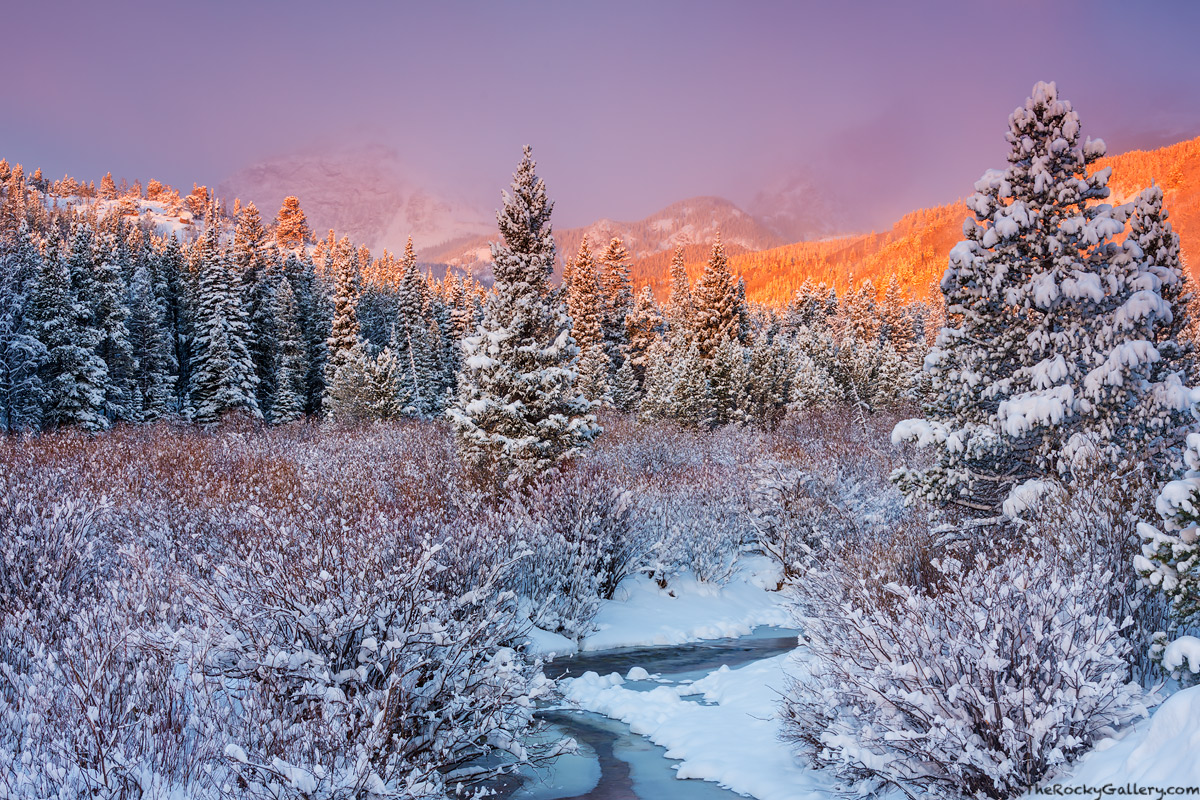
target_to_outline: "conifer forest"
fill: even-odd
[[[827,92],[796,77],[803,114],[728,106],[717,137],[746,136],[702,170],[688,160],[708,143],[705,116],[676,120],[653,160],[613,165],[625,144],[650,147],[644,116],[662,114],[658,78],[683,94],[708,79],[643,55],[682,57],[681,43],[631,32],[631,66],[610,63],[582,100],[546,56],[588,52],[617,23],[724,36],[739,60],[720,67],[753,84],[767,64],[802,58],[779,38],[803,25],[798,10],[718,3],[622,10],[523,2],[459,12],[493,19],[511,45],[441,29],[449,8],[296,7],[280,26],[220,3],[204,11],[112,9],[133,32],[170,19],[182,43],[213,35],[271,76],[257,50],[279,57],[314,87],[359,61],[382,71],[320,98],[285,81],[267,96],[196,53],[178,55],[198,70],[154,107],[162,79],[147,67],[122,85],[105,85],[69,53],[38,78],[0,57],[6,75],[68,103],[74,81],[125,109],[89,113],[125,132],[151,110],[161,125],[130,138],[62,122],[52,138],[33,116],[0,118],[0,214],[0,800],[386,800],[610,798],[1006,798],[1200,795],[1200,301],[1194,269],[1200,228],[1200,74],[1187,58],[1188,3],[1145,10],[1097,2],[1089,26],[1161,37],[1149,64],[1178,71],[1153,94],[1175,127],[1112,94],[1133,68],[1114,63],[1094,73],[1031,53],[1066,36],[1065,2],[1028,8],[1029,26],[1006,19],[1020,81],[962,74],[921,90],[963,110],[919,120],[926,99],[893,106],[870,125],[872,147],[854,149],[857,79],[892,88],[951,57],[935,48],[883,66],[904,19],[859,30],[880,49],[866,79],[841,55]],[[370,147],[346,156],[298,150],[215,182],[238,137],[314,131],[369,90],[381,107],[412,97],[396,125],[431,134],[487,193],[494,215],[422,173],[389,173],[423,156]],[[829,164],[779,184],[747,177],[777,123]],[[848,9],[810,7],[809,45],[832,54]],[[657,181],[679,197],[694,184],[754,200],[699,195],[627,224],[591,211],[631,218],[658,203]],[[193,94],[235,99],[205,112],[238,128],[196,141]],[[926,42],[964,24],[934,5],[911,9]],[[385,59],[383,18],[429,32]],[[409,62],[461,37],[453,59],[420,60],[435,99],[425,98]],[[456,102],[490,108],[497,126],[453,124]],[[1024,77],[1026,67],[1058,64],[1063,83]],[[31,35],[46,10],[28,7],[12,23]],[[376,20],[357,45],[341,25]],[[0,92],[5,108],[49,101]],[[620,96],[631,104],[621,120],[601,100]],[[115,66],[128,57],[106,48],[96,63]]]

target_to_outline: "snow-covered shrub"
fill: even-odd
[[[814,764],[831,768],[846,781],[861,781],[858,791],[891,784],[913,793],[998,798],[1012,796],[1033,785],[1050,769],[1071,759],[1114,729],[1145,713],[1141,687],[1129,680],[1129,645],[1106,610],[1108,572],[1079,565],[1055,553],[1015,552],[989,560],[980,554],[969,564],[948,557],[937,563],[936,585],[928,590],[877,578],[869,561],[851,570],[844,561],[810,573],[796,585],[800,621],[811,657],[810,673],[792,682],[782,707],[785,735]]]
[[[586,635],[601,600],[611,599],[620,581],[640,568],[650,544],[648,530],[629,490],[613,484],[610,475],[584,464],[569,472],[548,477],[515,494],[499,509],[499,516],[511,533],[510,546],[520,558],[513,565],[510,586],[533,605],[533,622],[540,627],[574,636]]]
[[[1078,445],[1073,449],[1071,471],[1075,480],[1065,487],[1055,482],[1038,490],[1036,498],[1027,496],[1018,504],[1019,486],[1015,488],[1006,504],[1023,520],[1024,537],[1068,554],[1084,569],[1110,572],[1113,578],[1104,585],[1107,615],[1116,620],[1132,619],[1133,623],[1121,632],[1131,645],[1131,660],[1136,676],[1144,682],[1150,680],[1154,671],[1150,648],[1155,633],[1164,629],[1167,619],[1167,604],[1141,581],[1134,565],[1140,547],[1139,524],[1149,515],[1156,492],[1152,476],[1144,465],[1115,474],[1109,470],[1093,449]],[[1020,510],[1015,506],[1030,503],[1030,507]]]
[[[836,488],[819,475],[797,469],[774,465],[764,471],[756,484],[752,518],[757,535],[756,542],[759,550],[783,565],[785,579],[795,578],[804,572],[805,565],[812,556],[828,547],[830,537],[857,526],[850,509],[839,503]]]
[[[726,495],[697,487],[695,492],[662,492],[646,496],[644,507],[646,515],[658,536],[646,566],[652,577],[665,587],[674,577],[689,573],[701,581],[721,586],[730,579],[736,559],[742,549],[747,531],[741,505]]]
[[[493,565],[466,594],[452,595],[433,588],[434,576],[457,565],[439,562],[438,548],[349,531],[329,532],[269,526],[261,536],[242,545],[239,559],[216,568],[218,579],[194,592],[207,624],[200,645],[208,704],[227,709],[225,755],[250,794],[271,797],[433,796],[458,782],[472,783],[507,769],[504,762],[480,760],[496,750],[511,755],[508,765],[530,759],[520,739],[532,724],[532,699],[549,688],[537,665],[528,665],[514,648],[520,632],[514,596],[497,586],[504,565]]]
[[[1160,521],[1158,527],[1142,521],[1138,529],[1142,542],[1141,553],[1134,556],[1134,566],[1148,585],[1157,590],[1170,606],[1172,632],[1195,624],[1200,616],[1200,538],[1197,533],[1200,528],[1200,433],[1189,433],[1184,456],[1187,469],[1182,478],[1168,483],[1162,488],[1155,501],[1155,510]],[[1161,660],[1169,636],[1167,630],[1158,633],[1152,655]],[[1167,669],[1178,671],[1178,665]]]
[[[110,504],[78,498],[59,499],[53,482],[11,482],[0,492],[0,795],[13,798],[72,797],[121,798],[166,797],[175,786],[200,787],[207,779],[202,767],[210,763],[209,742],[189,715],[186,682],[171,651],[158,646],[145,633],[177,618],[162,553],[137,544],[117,541]]]

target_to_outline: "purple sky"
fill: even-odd
[[[48,2],[10,3],[0,58],[0,155],[55,176],[157,178],[188,189],[193,181],[214,185],[248,163],[294,150],[349,142],[394,146],[416,176],[493,209],[526,141],[532,144],[556,204],[558,225],[581,224],[602,216],[634,220],[687,195],[720,194],[744,205],[760,190],[796,172],[813,171],[853,199],[864,219],[880,227],[907,210],[964,195],[985,168],[1003,165],[1005,117],[1039,79],[1054,80],[1083,116],[1084,133],[1105,138],[1112,151],[1155,146],[1200,134],[1200,2],[896,2],[424,2],[91,2]]]

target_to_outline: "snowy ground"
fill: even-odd
[[[584,639],[581,649],[573,640],[535,628],[529,636],[535,650],[546,655],[568,655],[579,650],[594,651],[624,647],[676,645],[691,642],[748,635],[757,626],[786,626],[791,622],[781,594],[772,590],[777,586],[780,571],[770,560],[762,557],[748,557],[741,560],[731,581],[722,588],[690,578],[677,578],[664,590],[642,575],[633,576],[622,583],[614,600],[604,602],[595,621],[598,630]]]
[[[1174,693],[1156,709],[1151,718],[1129,728],[1113,739],[1102,740],[1096,747],[1057,777],[1044,781],[1046,785],[1058,783],[1065,786],[1097,788],[1137,784],[1142,787],[1200,787],[1200,685]],[[1157,799],[1162,794],[1152,791],[1148,796]],[[1084,793],[1089,796],[1100,796],[1098,791]],[[1029,798],[1039,797],[1037,793],[1029,793]]]
[[[828,776],[799,764],[779,737],[779,722],[775,717],[778,698],[789,676],[804,668],[790,655],[781,655],[731,670],[724,666],[693,683],[659,686],[644,692],[618,675],[600,676],[593,672],[564,682],[564,698],[575,706],[626,722],[634,732],[665,748],[667,757],[680,760],[676,777],[710,780],[736,792],[765,800],[797,800],[810,797],[827,798],[834,785]],[[630,677],[641,677],[636,667]]]

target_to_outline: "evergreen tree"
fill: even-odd
[[[685,266],[683,246],[677,246],[670,265],[670,290],[666,313],[666,320],[673,338],[686,339],[691,335],[695,313],[694,303]]]
[[[258,381],[257,402],[264,412],[269,412],[269,402],[274,393],[272,365],[275,359],[274,296],[280,277],[270,236],[255,205],[249,202],[237,216],[230,256],[240,277],[240,301],[245,309],[250,331],[248,344]]]
[[[606,353],[614,371],[623,362],[625,350],[628,344],[627,335],[627,318],[635,306],[629,271],[629,252],[619,237],[613,237],[600,259],[598,275],[603,301],[603,326]]]
[[[379,402],[373,359],[367,351],[365,343],[360,340],[340,352],[335,372],[330,376],[324,404],[325,413],[331,418],[339,421],[375,419],[379,417]]]
[[[712,402],[711,421],[714,426],[743,421],[742,411],[745,401],[744,393],[749,380],[744,348],[732,336],[725,336],[715,348],[707,366],[709,390]]]
[[[401,264],[401,273],[396,302],[397,310],[396,324],[390,345],[399,372],[397,405],[403,414],[414,416],[426,416],[434,412],[440,400],[442,366],[435,356],[434,345],[437,337],[431,338],[430,320],[427,315],[430,299],[427,283],[419,271],[415,251],[409,237]]]
[[[324,373],[326,354],[326,342],[329,327],[323,312],[325,305],[320,296],[321,286],[315,274],[315,269],[311,258],[292,250],[286,256],[284,262],[284,276],[293,291],[297,308],[298,320],[303,339],[306,365],[304,409],[307,413],[314,414],[320,411],[325,388]]]
[[[257,376],[248,344],[249,326],[239,295],[240,281],[220,244],[215,207],[211,207],[197,254],[198,285],[194,313],[194,332],[189,399],[190,417],[200,424],[216,424],[227,411],[242,411],[258,419],[262,416],[257,401]]]
[[[673,363],[672,347],[664,337],[654,340],[647,353],[647,365],[639,411],[642,420],[671,418],[675,410],[678,376]]]
[[[352,249],[347,238],[343,238],[328,255],[331,262],[334,281],[332,322],[326,346],[325,376],[327,385],[331,385],[337,371],[349,356],[350,351],[358,345],[360,340],[356,311],[359,294],[358,272]]]
[[[1152,185],[1134,199],[1129,235],[1122,245],[1111,244],[1095,253],[1092,261],[1104,294],[1091,288],[1086,296],[1086,321],[1080,343],[1081,385],[1078,390],[1078,419],[1073,427],[1104,453],[1111,465],[1118,466],[1131,459],[1148,466],[1159,481],[1168,479],[1181,467],[1176,451],[1193,420],[1191,392],[1183,386],[1190,356],[1178,339],[1186,319],[1186,307],[1171,305],[1179,299],[1183,281],[1178,242],[1162,206],[1162,190]],[[1083,285],[1092,275],[1081,274],[1076,280]]]
[[[650,288],[646,285],[637,296],[633,310],[627,317],[627,337],[629,342],[626,361],[630,362],[630,369],[634,382],[635,393],[642,385],[647,369],[649,351],[654,341],[666,333],[666,325],[659,311]]]
[[[710,428],[716,423],[717,411],[708,374],[708,365],[705,359],[701,356],[698,343],[692,342],[684,353],[674,360],[675,382],[671,415],[685,427],[702,428]],[[724,342],[732,342],[732,339],[726,338]]]
[[[90,432],[97,432],[108,427],[108,419],[104,414],[107,367],[97,352],[100,338],[89,304],[80,299],[80,290],[91,287],[91,236],[86,227],[76,224],[70,249],[63,254],[56,249],[56,239],[51,238],[42,259],[42,271],[38,278],[35,311],[37,334],[47,353],[41,377],[46,399],[42,421],[49,426],[76,426]]]
[[[857,288],[847,293],[841,310],[843,318],[840,327],[843,335],[849,336],[862,343],[874,342],[880,336],[880,317],[876,310],[877,292],[872,281],[866,279]]]
[[[951,251],[949,266],[942,280],[949,322],[925,362],[933,384],[924,419],[900,423],[893,437],[936,446],[934,465],[922,471],[900,470],[895,477],[909,493],[995,515],[1013,487],[1026,481],[1069,478],[1070,454],[1088,440],[1116,466],[1120,457],[1146,445],[1133,432],[1162,434],[1187,393],[1169,376],[1158,386],[1149,385],[1143,368],[1160,357],[1150,340],[1138,338],[1171,319],[1171,309],[1136,257],[1141,246],[1119,247],[1111,242],[1123,229],[1124,210],[1096,202],[1107,197],[1108,169],[1089,174],[1088,167],[1104,154],[1103,141],[1079,142],[1080,122],[1071,105],[1059,98],[1054,84],[1038,83],[1031,98],[1010,116],[1008,168],[984,175],[968,205],[976,217],[963,225],[966,238]],[[1156,409],[1135,426],[1114,425],[1114,412],[1145,403]]]
[[[907,311],[903,292],[895,275],[890,275],[886,285],[884,295],[878,310],[878,319],[879,336],[882,341],[893,348],[903,359],[914,347],[914,328]]]
[[[40,426],[44,395],[40,372],[47,358],[46,348],[39,339],[35,305],[36,281],[42,271],[41,256],[34,244],[28,227],[23,223],[12,237],[0,235],[0,431],[32,430]]]
[[[639,384],[631,357],[626,357],[613,376],[609,390],[612,406],[621,412],[631,412],[638,404]]]
[[[571,321],[563,305],[547,284],[555,263],[555,249],[550,222],[552,203],[547,199],[544,184],[536,175],[530,147],[526,147],[512,184],[512,194],[505,193],[503,209],[497,215],[502,242],[492,244],[495,283],[476,333],[464,341],[464,357],[456,405],[449,410],[463,459],[502,478],[528,479],[578,451],[600,432],[588,402],[575,388],[578,350],[571,334]]]
[[[298,198],[294,196],[288,196],[284,200],[275,222],[275,236],[278,246],[285,249],[295,249],[300,248],[311,240],[312,234],[307,222],[306,216],[301,208]]]
[[[100,199],[108,200],[115,199],[118,194],[117,188],[110,171],[104,175],[102,179],[99,193]]]
[[[307,349],[300,322],[301,314],[290,281],[282,280],[273,298],[273,321],[272,328],[276,337],[272,351],[273,362],[271,366],[273,394],[269,403],[269,420],[274,424],[284,424],[302,418],[306,403]]]
[[[612,364],[608,353],[607,326],[609,309],[605,300],[594,259],[585,235],[573,264],[570,290],[567,294],[567,305],[572,321],[572,334],[579,349],[578,378],[577,388],[587,399],[602,400],[608,396],[610,371]]]
[[[790,397],[792,372],[791,353],[778,335],[771,337],[764,334],[758,336],[750,353],[747,371],[744,402],[745,416],[763,427],[772,428],[777,425],[786,412]]]
[[[143,258],[135,268],[129,292],[130,300],[130,313],[128,324],[130,350],[136,367],[134,407],[138,421],[150,421],[160,418],[169,411],[174,394],[174,382],[178,367],[175,357],[174,343],[167,325],[165,304],[156,285],[151,262]]]
[[[747,311],[743,297],[739,297],[738,283],[729,271],[728,262],[719,233],[704,272],[697,284],[694,295],[695,311],[694,328],[701,358],[710,358],[723,339],[730,338],[740,343],[744,340],[747,327]]]
[[[187,407],[188,390],[190,385],[191,350],[194,337],[189,299],[190,288],[185,258],[177,238],[173,233],[153,254],[156,285],[164,310],[164,323],[170,341],[175,369],[172,383],[173,395],[170,404],[171,411],[181,414]]]
[[[72,256],[80,259],[80,268],[87,273],[86,288],[79,296],[86,297],[91,306],[91,315],[99,337],[97,352],[106,365],[106,371],[104,412],[109,421],[136,421],[137,417],[134,400],[135,388],[135,363],[129,341],[128,322],[129,311],[125,302],[127,281],[122,277],[132,272],[131,258],[123,243],[125,224],[120,222],[116,234],[105,234],[92,252],[85,255],[86,249]],[[84,260],[90,262],[90,269],[83,267]]]

